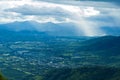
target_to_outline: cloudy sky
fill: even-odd
[[[120,27],[120,10],[119,1],[117,0],[113,1],[107,0],[101,0],[97,1],[93,0],[94,1],[86,0],[59,0],[61,1],[53,0],[0,0],[0,24],[5,24],[14,22],[33,21],[40,23],[46,23],[51,22],[56,24],[65,23],[71,23],[76,25],[78,29],[83,30],[85,35],[87,36],[102,35],[107,35],[99,28],[104,27],[112,27],[116,28]]]

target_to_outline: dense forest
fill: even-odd
[[[120,68],[106,67],[102,67],[98,66],[100,67],[84,67],[73,69],[64,68],[51,70],[48,74],[46,74],[45,78],[42,80],[120,80]]]

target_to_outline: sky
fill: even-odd
[[[107,34],[100,29],[103,27],[112,27],[116,28],[120,27],[120,10],[119,1],[117,0],[112,1],[108,0],[98,0],[100,1],[92,0],[59,0],[61,1],[53,0],[0,0],[0,24],[4,24],[16,22],[30,21],[34,21],[40,23],[46,23],[50,22],[55,24],[66,23],[71,23],[76,25],[79,33],[81,29],[82,30],[86,36],[92,36],[105,35]]]

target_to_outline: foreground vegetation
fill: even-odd
[[[88,67],[87,65],[87,67],[71,68],[60,68],[52,69],[45,74],[46,75],[40,76],[36,76],[33,78],[30,77],[32,76],[29,76],[22,80],[120,80],[120,68],[110,67],[100,66]],[[0,76],[0,80],[6,80],[2,75],[1,73]]]
[[[80,67],[82,68],[70,69],[71,68],[67,69],[69,68],[56,69],[52,70],[47,74],[46,75],[44,79],[42,80],[120,80],[120,68],[106,67]]]
[[[7,80],[4,76],[0,73],[0,80]]]

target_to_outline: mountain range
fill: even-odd
[[[30,22],[27,21],[23,22],[16,22],[5,24],[0,24],[0,30],[4,30],[18,32],[24,31],[33,32],[33,31],[40,32],[44,32],[50,35],[57,36],[72,36],[76,35],[75,25],[66,23],[61,23],[57,24],[49,22],[48,23],[44,23]]]
[[[4,33],[4,34],[8,34],[5,32],[4,31],[10,32],[8,31],[15,33],[21,33],[22,31],[26,32],[25,31],[29,34],[31,34],[31,32],[36,32],[41,34],[41,32],[47,34],[51,36],[87,36],[83,34],[85,33],[84,32],[83,30],[79,28],[79,31],[76,25],[72,23],[50,23],[52,22],[44,23],[40,23],[32,21],[25,21],[23,22],[16,22],[4,24],[0,24],[0,31]],[[120,27],[102,27],[99,29],[107,35],[120,35]]]

